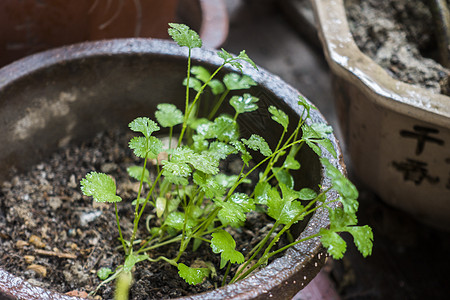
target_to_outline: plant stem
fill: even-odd
[[[118,212],[118,208],[117,203],[114,203],[115,213],[117,226],[118,226],[119,237],[121,241],[124,251],[124,253],[127,253],[127,248],[125,243],[123,237],[120,224]]]

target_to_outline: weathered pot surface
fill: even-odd
[[[351,158],[356,175],[370,188],[378,193],[384,201],[410,213],[418,219],[429,224],[450,230],[450,98],[440,94],[434,94],[422,88],[394,80],[377,64],[358,49],[350,32],[342,0],[312,0],[320,37],[326,58],[334,76],[334,88],[340,122],[344,136],[345,143]]]
[[[178,103],[180,107],[184,100],[184,89],[181,84],[185,75],[187,50],[167,41],[143,39],[122,39],[108,41],[85,43],[57,49],[30,56],[0,69],[0,117],[2,129],[0,133],[0,181],[7,178],[9,168],[14,167],[24,170],[30,165],[38,162],[59,147],[94,136],[97,132],[113,126],[124,126],[136,116],[152,116],[159,101]],[[325,259],[324,251],[318,238],[298,245],[260,271],[244,280],[208,293],[192,296],[188,299],[251,299],[262,298],[287,299],[292,297],[317,274]],[[299,93],[280,79],[261,69],[257,71],[246,65],[243,72],[252,77],[258,84],[251,92],[260,98],[260,107],[277,106],[284,109],[293,118],[298,118],[302,110],[297,104]],[[0,269],[0,296],[11,295],[20,299],[74,299],[54,292],[33,286],[22,279]],[[301,159],[302,168],[309,172],[296,174],[296,180],[304,186],[315,188],[320,184],[325,188],[330,186],[329,178],[323,178],[323,169],[316,155],[309,148],[303,147]],[[259,113],[240,120],[241,128],[262,134],[273,144],[280,134],[275,130],[267,130],[266,123],[271,118]],[[328,212],[318,209],[300,233],[301,237],[316,233],[320,227],[329,225]],[[193,54],[194,64],[200,64],[210,68],[221,64],[221,60],[213,51],[194,49]],[[330,136],[338,155],[338,160],[328,157],[330,161],[344,173],[345,169],[336,139]],[[312,119],[316,122],[326,122],[318,111],[312,111]],[[330,200],[338,196],[334,192],[329,192]],[[236,71],[229,67],[224,72]]]

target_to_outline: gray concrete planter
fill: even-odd
[[[7,178],[8,168],[14,167],[25,171],[27,166],[38,162],[56,149],[70,142],[75,142],[94,136],[97,131],[113,126],[124,126],[136,116],[153,116],[157,104],[161,101],[183,104],[184,98],[184,89],[181,84],[184,77],[187,51],[168,41],[139,39],[124,39],[74,45],[45,52],[31,56],[0,69],[0,170],[0,181]],[[307,284],[319,271],[325,259],[324,251],[319,240],[314,239],[290,250],[262,270],[242,281],[208,293],[192,296],[191,299],[289,299]],[[274,105],[283,108],[294,119],[302,112],[297,104],[299,93],[277,77],[263,70],[258,72],[249,67],[243,70],[259,84],[251,93],[260,97],[260,106]],[[22,279],[0,269],[0,299],[7,295],[19,299],[73,299],[53,292],[33,286]],[[325,188],[330,186],[329,179],[323,176],[323,169],[316,155],[308,148],[304,147],[301,162],[303,171],[295,176],[299,185],[315,188],[320,184]],[[270,117],[260,114],[251,114],[240,120],[240,128],[264,135],[273,144],[280,133],[265,125]],[[329,225],[328,213],[320,208],[302,227],[299,237],[316,233],[320,227]],[[193,63],[211,67],[221,64],[221,60],[211,51],[198,49],[193,51]],[[328,157],[333,164],[345,173],[345,168],[336,139],[332,136],[332,141],[338,154],[339,160]],[[326,122],[318,111],[314,111],[311,118],[317,122]],[[338,196],[331,191],[328,196],[333,199]],[[228,68],[223,72],[235,72]]]
[[[392,205],[408,212],[420,220],[438,227],[450,229],[450,97],[434,94],[422,88],[404,83],[393,79],[378,65],[358,49],[349,30],[345,11],[342,0],[313,0],[318,29],[325,55],[334,77],[334,89],[340,121],[346,146],[351,157],[353,167],[358,177],[369,187],[380,195],[383,200]]]

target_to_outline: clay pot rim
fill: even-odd
[[[284,255],[253,275],[236,283],[206,293],[190,296],[185,299],[247,299],[259,297],[271,297],[276,294],[276,290],[282,291],[289,284],[297,284],[299,290],[309,282],[317,274],[325,259],[325,253],[319,238],[315,238],[304,243],[299,244],[287,251]],[[159,55],[176,59],[186,59],[187,48],[181,48],[173,42],[164,40],[139,38],[126,38],[82,43],[49,50],[23,58],[0,69],[0,93],[17,80],[24,76],[52,66],[96,56],[147,55]],[[243,73],[249,75],[261,86],[274,93],[276,97],[287,100],[286,102],[296,104],[300,93],[276,76],[271,74],[262,68],[256,71],[248,64],[244,64]],[[48,290],[33,286],[24,280],[5,271],[0,268],[0,294],[13,285],[6,294],[21,295],[23,289],[32,289],[36,293],[43,293],[51,299],[77,299]],[[318,232],[320,228],[329,226],[328,210],[322,208],[317,210],[311,217],[299,239]],[[220,65],[222,61],[213,50],[199,49],[193,49],[192,54],[193,61],[198,60],[214,65]],[[326,150],[324,156],[345,175],[346,171],[339,145],[333,134],[330,138],[338,155],[338,159],[333,158]],[[311,110],[311,119],[306,122],[317,121],[327,122],[318,110]],[[322,177],[321,184],[324,190],[331,186],[331,179],[324,176],[324,169],[322,165]],[[338,195],[334,190],[327,193],[328,199],[337,199]],[[297,113],[302,112],[297,104],[293,109]],[[232,68],[225,67],[229,71],[236,71]],[[337,201],[334,205],[338,207]]]
[[[331,69],[337,74],[356,83],[359,88],[372,91],[377,96],[375,100],[377,104],[402,114],[408,115],[441,126],[448,127],[450,123],[450,97],[440,94],[435,94],[421,87],[399,81],[391,77],[385,70],[366,55],[361,52],[356,44],[350,31],[344,7],[343,0],[313,0],[312,2],[319,34],[327,61]]]

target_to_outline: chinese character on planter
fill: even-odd
[[[407,158],[406,161],[400,162],[393,162],[393,166],[399,171],[403,173],[403,177],[405,181],[413,181],[417,185],[419,185],[425,180],[432,184],[437,184],[439,181],[439,177],[430,175],[427,168],[428,164],[424,162]]]
[[[430,134],[438,134],[439,132],[437,129],[420,126],[417,125],[413,127],[413,131],[402,130],[400,133],[401,136],[407,138],[412,138],[417,139],[416,155],[420,155],[423,151],[425,147],[425,142],[430,142],[435,143],[439,145],[444,145],[444,141],[440,139],[430,136]]]

